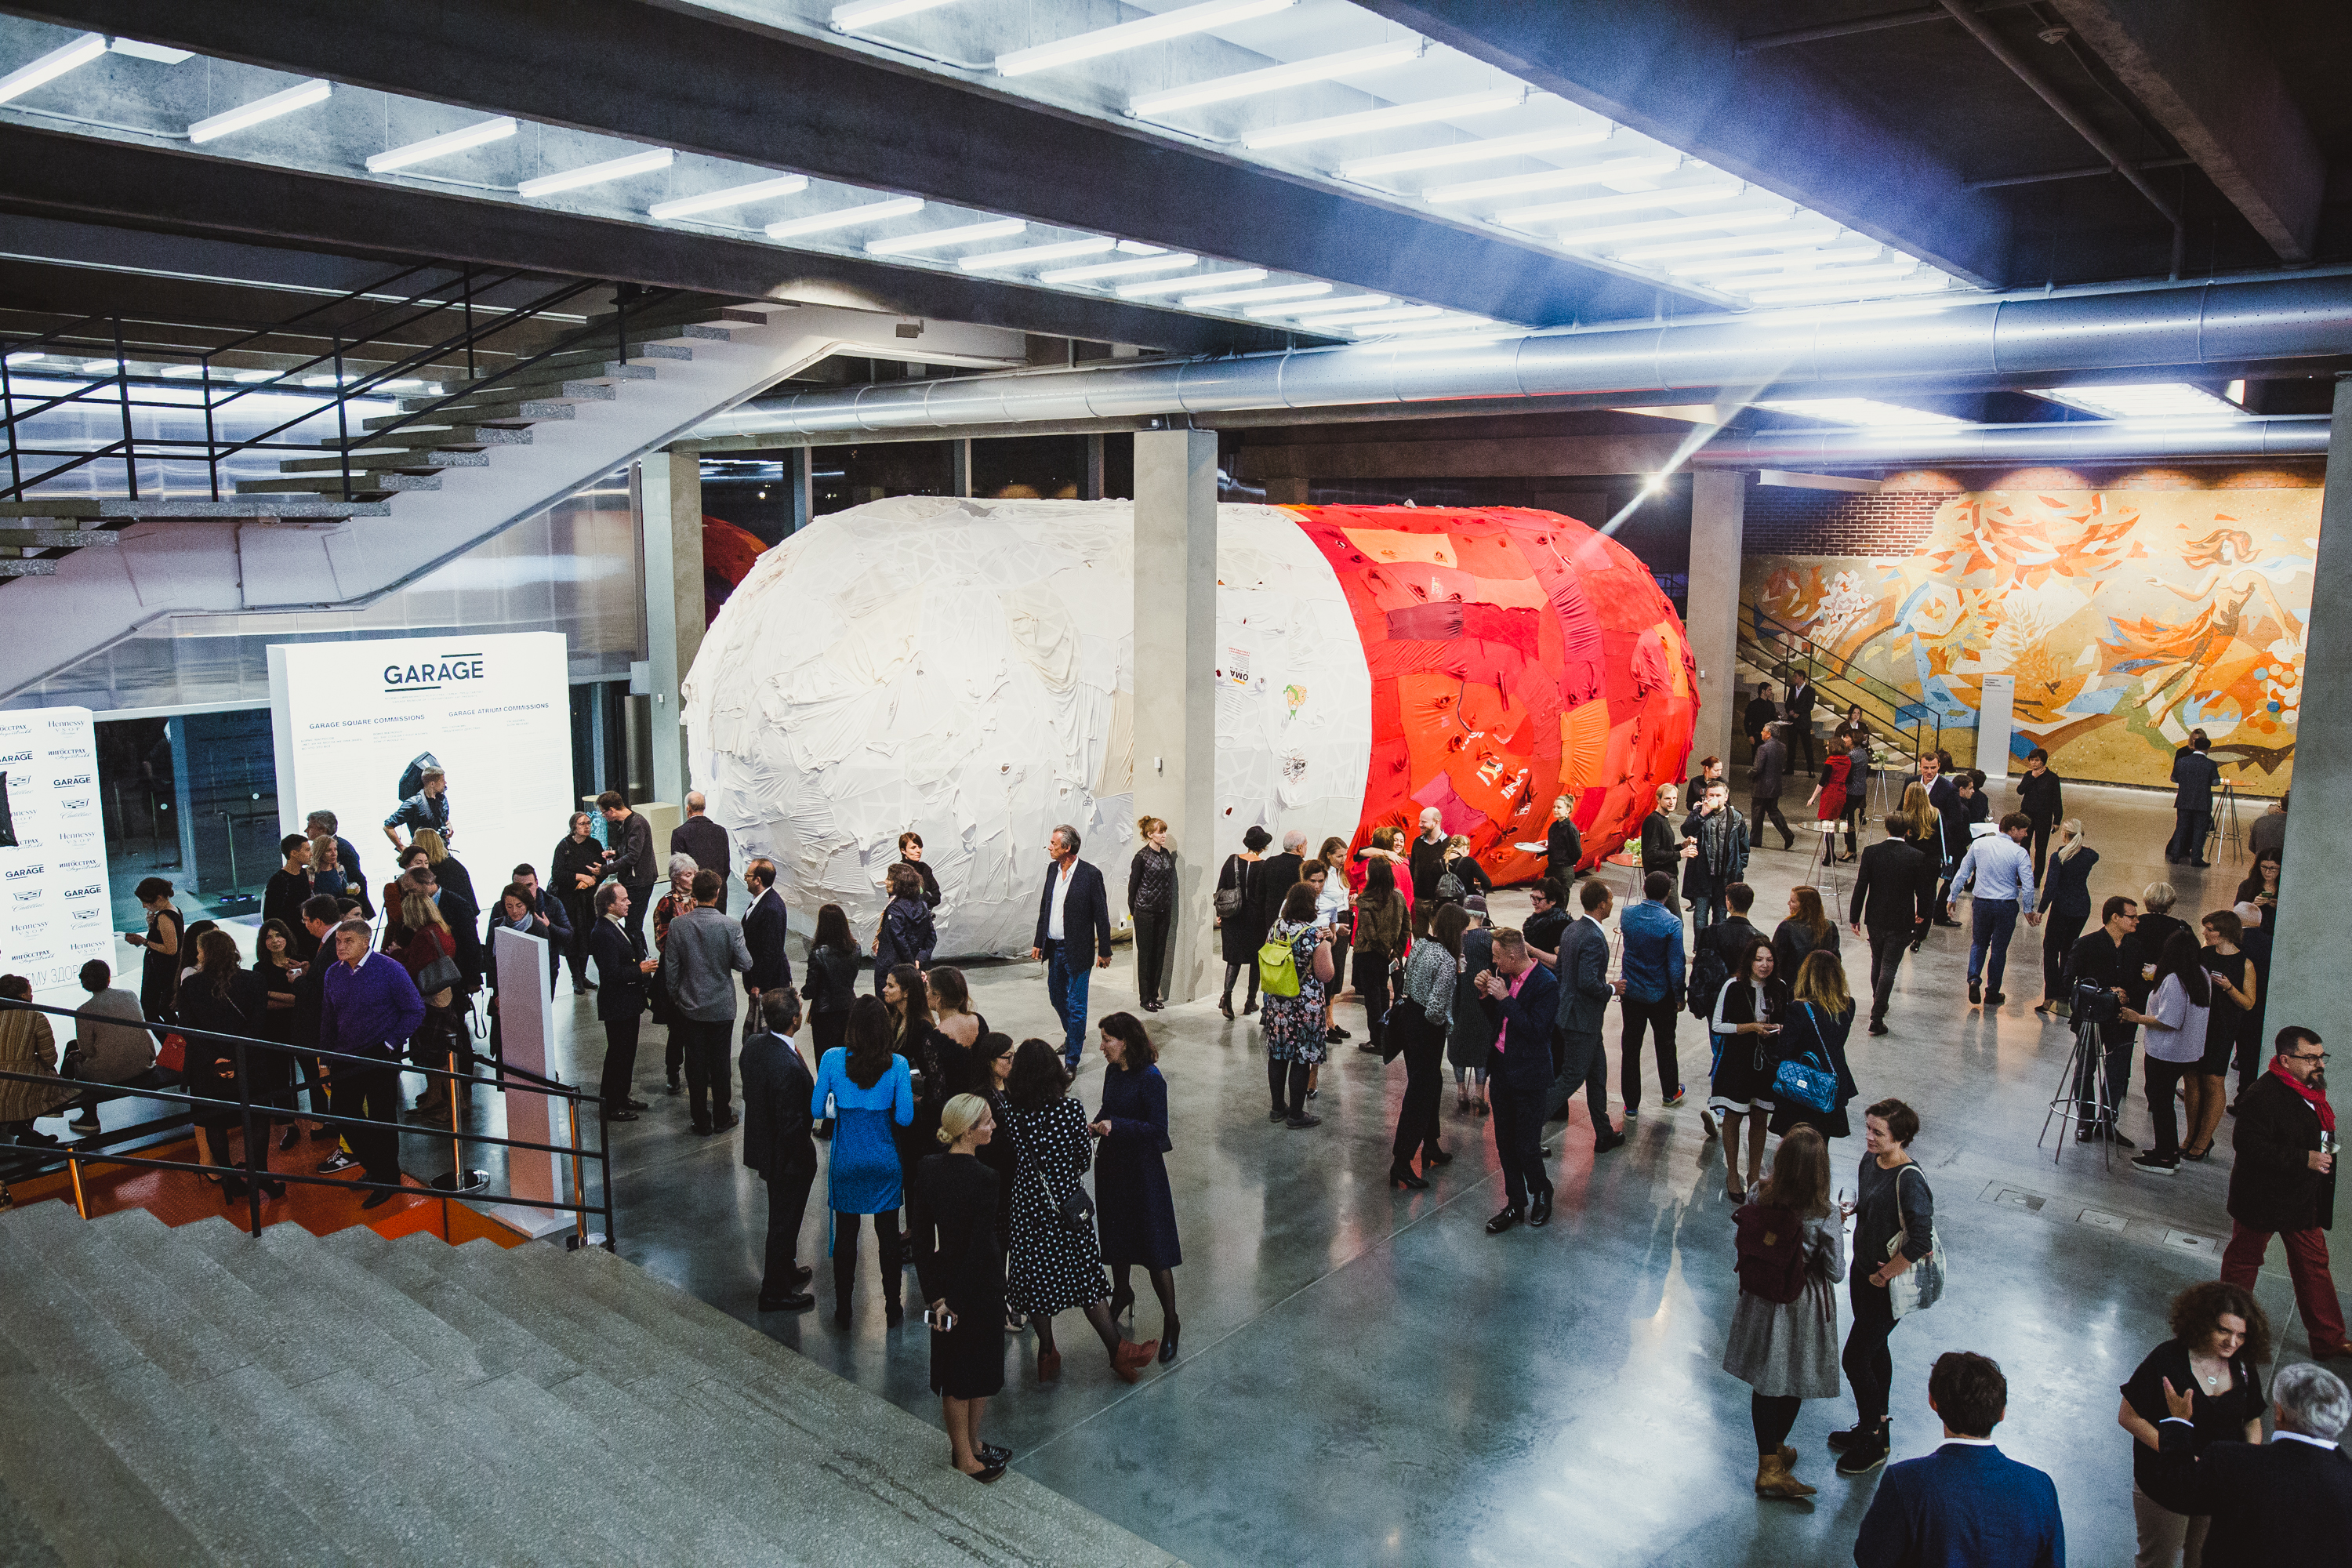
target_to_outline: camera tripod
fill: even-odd
[[[2101,1146],[2104,1166],[2111,1171],[2114,1145],[2107,1133],[2114,1124],[2116,1111],[2098,1025],[2077,1016],[2073,1024],[2074,1041],[2057,1093],[2051,1100],[2037,1149],[2047,1141],[2053,1121],[2061,1127],[2060,1140],[2053,1156],[2054,1164],[2062,1163],[2066,1127],[2087,1128]]]

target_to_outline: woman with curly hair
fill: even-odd
[[[2261,1443],[2264,1398],[2256,1366],[2271,1356],[2271,1325],[2252,1293],[2224,1280],[2194,1284],[2173,1298],[2168,1320],[2173,1337],[2154,1349],[2123,1386],[2117,1423],[2134,1437],[2132,1501],[2138,1538],[2137,1568],[2168,1568],[2200,1561],[2210,1517],[2188,1512],[2188,1499],[2159,1461],[2158,1424],[2168,1416],[2166,1390],[2192,1396],[2193,1450],[2200,1454],[2215,1442]]]

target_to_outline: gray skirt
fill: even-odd
[[[1764,1396],[1832,1398],[1841,1394],[1838,1320],[1834,1286],[1844,1274],[1843,1226],[1832,1218],[1808,1222],[1809,1268],[1805,1290],[1795,1301],[1780,1305],[1741,1291],[1733,1311],[1722,1368]]]

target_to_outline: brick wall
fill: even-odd
[[[1927,540],[1936,511],[1949,496],[1940,492],[1885,491],[1871,494],[1759,486],[1750,489],[1746,500],[1743,552],[1749,554],[1908,557]]]

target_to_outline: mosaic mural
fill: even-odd
[[[1984,675],[2008,673],[2016,682],[2012,757],[2042,745],[2063,776],[2161,786],[2191,729],[2204,728],[2228,776],[2252,794],[2274,795],[2290,782],[2321,491],[2287,489],[1990,491],[1955,494],[1939,509],[1927,542],[1907,559],[1751,555],[1744,565],[1743,597],[1748,606],[1799,630],[1913,698],[1920,710],[1973,715]]]

